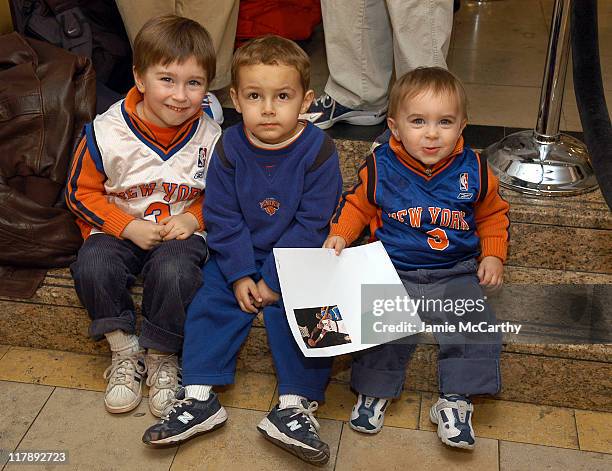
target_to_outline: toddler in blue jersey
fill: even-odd
[[[508,205],[498,193],[498,180],[488,168],[486,161],[464,144],[462,134],[467,121],[465,92],[460,82],[446,70],[434,67],[417,69],[400,78],[395,84],[390,95],[388,118],[390,133],[372,152],[359,172],[359,181],[353,189],[344,194],[332,219],[330,234],[323,247],[335,249],[338,254],[369,225],[372,236],[383,243],[410,297],[423,303],[418,313],[424,322],[438,326],[452,326],[434,335],[439,344],[438,371],[440,397],[430,410],[430,419],[438,425],[438,436],[449,446],[472,449],[475,441],[471,420],[473,409],[470,395],[497,393],[501,387],[499,364],[501,336],[498,332],[462,334],[460,327],[474,325],[496,326],[495,316],[484,300],[481,286],[500,287],[508,243]],[[378,433],[383,426],[384,414],[391,399],[400,396],[405,379],[406,365],[416,346],[408,338],[401,342],[387,343],[354,355],[351,385],[359,394],[349,424],[353,429],[366,433]],[[473,309],[466,313],[462,307],[470,305]]]
[[[342,182],[337,153],[332,139],[313,125],[299,120],[299,115],[308,109],[314,94],[309,88],[310,66],[308,56],[292,41],[273,35],[254,40],[237,50],[233,59],[231,96],[237,111],[242,114],[243,122],[227,129],[214,151],[208,170],[204,211],[211,257],[203,269],[205,284],[192,301],[187,314],[183,355],[183,382],[185,386],[160,423],[147,430],[143,438],[146,443],[159,445],[182,442],[192,436],[222,426],[228,415],[212,389],[214,385],[233,384],[238,350],[245,340],[257,313],[262,309],[269,343],[278,377],[279,404],[256,427],[266,438],[309,462],[324,464],[329,458],[329,446],[319,438],[317,421],[312,414],[323,397],[330,372],[331,359],[310,359],[302,355],[290,331],[285,314],[272,249],[276,247],[320,247],[327,234],[329,220],[340,198]]]

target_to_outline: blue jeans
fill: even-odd
[[[443,393],[469,394],[496,394],[501,388],[499,361],[501,349],[501,333],[458,333],[443,332],[434,334],[439,345],[438,368],[439,390]],[[385,344],[354,354],[351,381],[352,388],[365,395],[384,398],[398,397],[401,393],[405,378],[407,364],[415,348],[419,335]],[[483,294],[476,274],[478,263],[474,260],[467,260],[447,269],[403,271],[398,272],[409,296],[414,299],[449,300],[453,302],[458,299],[483,300]],[[455,312],[435,309],[419,310],[419,314],[423,322],[432,325],[456,324],[460,322],[496,324],[496,317],[486,301],[482,312],[471,312],[459,317]]]
[[[205,260],[208,252],[205,240],[196,234],[185,240],[172,240],[164,242],[149,251],[141,249],[129,240],[124,240],[105,234],[94,234],[86,239],[78,254],[77,260],[70,267],[78,296],[92,320],[89,331],[90,335],[96,340],[103,338],[104,334],[120,329],[127,333],[135,333],[136,315],[132,298],[129,289],[134,283],[139,272],[143,275],[142,313],[144,318],[139,343],[143,348],[153,348],[161,351],[176,353],[181,351],[183,340],[183,328],[186,315],[186,308],[202,283],[201,266]]]

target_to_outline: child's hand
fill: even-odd
[[[280,295],[269,287],[262,277],[257,283],[257,287],[262,298],[262,307],[272,304],[276,302],[280,299]]]
[[[149,250],[158,245],[162,242],[162,237],[160,234],[161,226],[151,221],[137,219],[133,219],[125,228],[121,234],[122,237],[131,241],[142,249]]]
[[[233,283],[233,289],[235,297],[242,311],[248,313],[256,314],[258,313],[263,301],[262,297],[259,292],[258,287],[251,277],[248,276],[241,278]]]
[[[336,255],[340,255],[341,251],[346,247],[346,241],[343,237],[339,236],[329,236],[323,244],[323,248],[334,249],[336,254]]]
[[[177,215],[168,217],[161,221],[162,227],[160,234],[164,241],[176,239],[179,240],[184,240],[188,238],[199,228],[199,224],[195,216],[188,212]]]
[[[502,261],[498,258],[494,256],[486,256],[481,261],[477,274],[480,280],[480,285],[487,286],[496,289],[502,286],[503,280],[503,273],[504,269]]]

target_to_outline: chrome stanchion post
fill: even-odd
[[[547,196],[573,195],[597,189],[597,184],[587,149],[582,142],[568,135],[559,133],[559,128],[569,51],[570,30],[569,23],[572,0],[556,0],[554,8],[543,80],[538,117],[535,130],[528,130],[512,134],[485,149],[483,153],[503,186],[528,194]]]

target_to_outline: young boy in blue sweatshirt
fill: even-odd
[[[279,404],[258,424],[258,430],[268,439],[309,462],[324,464],[329,460],[329,446],[318,437],[318,424],[312,414],[323,397],[332,359],[309,359],[302,355],[290,331],[285,314],[272,249],[276,247],[320,247],[325,239],[329,221],[341,194],[342,183],[337,152],[331,138],[311,124],[299,120],[298,116],[308,109],[315,93],[309,89],[310,67],[308,56],[294,42],[275,36],[255,39],[237,51],[233,60],[231,97],[236,108],[243,116],[243,122],[228,129],[215,149],[208,173],[204,209],[211,257],[203,269],[205,284],[193,300],[187,315],[183,356],[183,374],[184,394],[180,393],[160,423],[148,429],[143,438],[145,444],[165,444],[182,442],[192,436],[221,426],[227,419],[227,412],[220,404],[211,386],[233,384],[238,350],[247,337],[256,314],[262,309],[270,347],[279,381]]]

